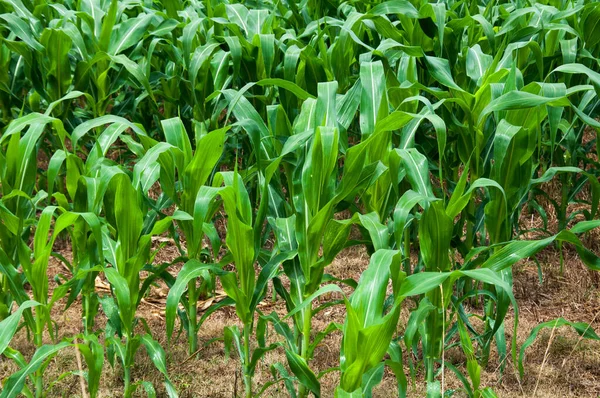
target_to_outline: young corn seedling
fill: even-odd
[[[406,276],[400,269],[400,252],[381,248],[372,255],[369,266],[363,273],[356,289],[350,298],[346,303],[347,315],[343,330],[343,337],[340,356],[340,368],[341,372],[340,383],[335,392],[336,397],[365,396],[372,396],[372,388],[382,380],[384,363],[382,359],[388,350],[395,332],[400,312],[400,306],[402,299],[396,295]],[[391,277],[392,281],[394,302],[386,312],[387,288]],[[403,376],[403,369],[400,381]]]
[[[131,383],[131,369],[137,349],[143,344],[156,367],[165,377],[165,384],[169,396],[177,396],[167,374],[164,351],[149,333],[140,336],[134,331],[137,323],[136,310],[148,286],[141,285],[140,272],[146,264],[152,261],[152,237],[165,232],[172,222],[171,218],[162,219],[153,224],[147,223],[144,210],[140,205],[141,195],[132,185],[129,177],[124,174],[117,174],[112,179],[104,198],[104,204],[108,225],[104,233],[103,245],[106,259],[113,266],[104,268],[104,273],[111,285],[118,311],[117,317],[111,317],[106,329],[107,341],[109,346],[122,362],[124,381],[124,396],[130,397],[141,383]],[[113,354],[109,354],[109,360],[114,360]],[[114,337],[115,331],[119,338]]]
[[[84,334],[93,333],[94,319],[97,313],[99,304],[98,295],[95,290],[95,281],[101,270],[93,266],[103,263],[102,256],[103,248],[87,237],[90,231],[89,223],[102,213],[104,196],[113,177],[124,172],[116,163],[107,158],[110,147],[120,138],[131,146],[135,145],[135,141],[126,139],[125,130],[131,128],[143,142],[150,140],[139,126],[117,116],[105,116],[78,125],[71,134],[71,141],[74,147],[72,152],[56,151],[49,162],[47,177],[49,195],[61,206],[81,213],[83,217],[77,220],[72,233],[73,259],[69,266],[74,274],[81,276],[70,292],[67,307],[82,293]],[[152,184],[152,167],[136,173],[143,189]],[[103,124],[107,125],[105,130],[98,135],[98,139],[90,146],[86,148],[86,137]],[[76,154],[80,151],[84,152],[89,149],[85,162]],[[93,227],[100,228],[100,224]],[[64,187],[62,183],[64,177]]]
[[[255,328],[255,314],[259,303],[266,293],[267,284],[277,273],[281,263],[290,259],[296,255],[296,251],[292,250],[274,254],[263,263],[259,258],[260,250],[255,250],[255,243],[254,231],[263,231],[257,225],[263,226],[254,215],[248,193],[237,171],[217,173],[215,180],[215,187],[201,187],[198,196],[197,214],[208,211],[217,202],[217,195],[221,198],[228,216],[227,223],[228,232],[226,242],[229,252],[218,264],[204,264],[192,259],[185,264],[172,288],[167,301],[167,310],[168,334],[171,334],[176,307],[186,283],[206,271],[210,271],[219,276],[222,286],[229,298],[211,309],[204,315],[203,319],[224,305],[235,305],[236,313],[243,326],[242,332],[237,326],[226,327],[224,333],[226,352],[230,351],[234,343],[241,361],[246,397],[253,397],[253,376],[257,365],[265,353],[278,347],[278,344],[257,347],[252,349],[252,338]],[[236,272],[223,271],[221,267],[232,260]],[[263,265],[257,279],[253,265],[258,261]]]
[[[235,2],[90,0],[45,2],[25,0],[0,1],[0,353],[19,368],[5,380],[2,396],[54,395],[71,368],[52,380],[43,374],[62,348],[77,348],[88,366],[81,375],[91,396],[99,394],[105,347],[94,319],[106,315],[106,352],[112,365],[116,353],[126,373],[124,395],[133,395],[141,385],[151,397],[155,388],[146,381],[130,380],[134,353],[143,343],[157,366],[166,376],[165,358],[137,309],[142,299],[158,281],[167,285],[166,332],[171,346],[176,316],[187,333],[189,354],[198,351],[198,328],[218,308],[234,305],[242,326],[225,328],[226,350],[239,352],[246,394],[267,395],[267,389],[282,382],[290,396],[325,395],[321,375],[340,370],[336,396],[372,396],[387,367],[397,376],[399,396],[407,396],[406,361],[414,382],[422,367],[430,397],[460,393],[472,397],[494,396],[480,375],[496,343],[501,374],[508,361],[505,318],[513,305],[511,266],[554,243],[560,252],[562,274],[564,242],[573,247],[589,270],[600,270],[599,259],[578,240],[598,225],[598,109],[599,3],[590,0],[515,3],[459,1],[432,3],[426,0],[366,2],[286,1]],[[371,260],[359,282],[328,276],[328,267],[344,247],[363,243]],[[82,314],[82,334],[58,340],[50,309],[61,303]],[[513,340],[513,360],[523,376],[523,355],[542,329],[570,326],[583,337],[597,339],[587,324],[559,319],[534,327],[518,358]],[[332,332],[343,332],[339,369],[323,369],[312,359]],[[288,364],[269,364],[274,378],[257,389],[253,379],[265,351],[284,349]],[[153,237],[167,232],[179,250],[179,257],[156,264]],[[346,321],[333,320],[322,331],[311,330],[322,310],[345,303]],[[20,325],[33,336],[34,356],[20,355],[12,339]],[[269,281],[273,281],[273,300],[282,297],[288,314],[260,312]],[[219,280],[228,297],[211,305],[200,317],[197,302],[213,294]],[[316,297],[341,290],[330,282],[354,289],[354,294],[315,304]],[[100,298],[95,281],[105,272],[113,293]],[[449,363],[444,352],[457,348],[465,354],[465,366]],[[523,222],[525,205],[545,224],[540,229]],[[462,391],[449,391],[444,374],[455,373]],[[59,259],[69,271],[53,276],[49,257]],[[398,326],[400,306],[409,303],[410,316]],[[67,246],[53,254],[52,242],[64,238]],[[363,233],[360,242],[350,239],[351,227]],[[184,263],[176,278],[167,268]],[[227,236],[216,229],[223,219]],[[167,378],[167,394],[175,395]]]
[[[341,179],[337,183],[338,169],[336,162],[338,154],[339,132],[335,118],[335,94],[337,83],[319,84],[319,96],[317,100],[306,100],[294,128],[299,132],[289,139],[290,144],[282,149],[282,153],[269,167],[268,173],[285,160],[284,156],[295,152],[298,160],[292,173],[294,194],[291,217],[274,219],[277,235],[298,250],[297,258],[283,266],[291,285],[288,292],[276,279],[275,286],[279,295],[285,298],[287,307],[291,311],[317,292],[323,280],[325,267],[331,263],[338,252],[345,246],[351,223],[333,219],[338,204],[357,195],[377,177],[376,164],[370,165],[365,164],[365,145],[361,144],[348,149]],[[294,319],[296,343],[288,343],[286,354],[291,367],[300,382],[299,395],[306,396],[309,391],[319,395],[319,385],[308,366],[314,347],[311,340],[313,309],[311,304],[303,306],[302,311],[295,311]],[[314,137],[307,134],[314,131]],[[323,254],[318,253],[322,247]]]
[[[24,310],[27,327],[33,332],[36,352],[29,363],[26,363],[22,355],[17,351],[11,349],[10,356],[20,365],[21,370],[14,374],[8,379],[0,396],[5,397],[12,397],[21,392],[25,387],[25,381],[30,376],[33,381],[33,396],[40,397],[46,396],[49,390],[44,385],[43,374],[51,359],[62,349],[71,345],[67,340],[54,345],[45,345],[43,340],[46,326],[52,340],[55,340],[53,321],[50,316],[54,304],[68,293],[68,289],[76,279],[55,289],[50,296],[47,270],[49,261],[55,241],[61,232],[75,224],[80,217],[89,221],[95,233],[94,239],[101,239],[98,220],[89,214],[79,214],[65,211],[55,206],[48,206],[42,212],[36,225],[36,229],[33,239],[33,251],[23,241],[18,250],[18,256],[24,279],[31,287],[32,299],[22,303],[19,310],[6,319],[7,323],[6,330],[9,335],[13,334]],[[94,365],[103,352],[98,346],[98,342],[92,338],[89,346],[82,344],[78,346],[84,351],[91,370],[88,379],[91,386],[90,390],[94,395],[97,390],[95,381],[99,375],[98,367]],[[7,272],[7,277],[11,279],[10,284],[18,293],[15,297],[28,297],[22,286],[21,273]],[[32,317],[31,310],[35,306],[35,312]],[[10,338],[4,342],[6,348]],[[56,212],[63,213],[55,218]],[[54,226],[51,232],[53,220]],[[11,328],[10,324],[16,325]]]
[[[221,190],[219,194],[223,200],[224,208],[228,215],[227,223],[228,231],[226,242],[228,248],[231,253],[236,272],[228,272],[219,276],[224,289],[229,297],[235,302],[236,313],[243,325],[242,334],[236,326],[225,328],[225,344],[229,352],[232,342],[234,342],[242,362],[245,390],[245,396],[249,398],[253,396],[252,379],[257,363],[265,353],[277,347],[276,345],[251,349],[251,337],[254,333],[254,319],[258,304],[264,296],[267,284],[277,271],[280,264],[294,256],[295,252],[282,253],[273,257],[263,266],[258,278],[255,277],[254,264],[258,258],[259,254],[254,245],[255,240],[254,233],[262,230],[262,220],[253,216],[251,205],[247,191],[236,170],[233,175],[232,181],[225,175],[225,188]],[[259,228],[254,228],[260,221]]]
[[[220,247],[220,239],[214,226],[211,222],[218,209],[217,205],[207,209],[202,208],[210,198],[205,196],[202,189],[209,180],[222,154],[226,129],[217,130],[203,136],[197,143],[195,151],[193,153],[189,138],[180,119],[176,118],[162,121],[167,142],[183,154],[170,157],[169,154],[161,154],[158,161],[161,165],[161,187],[169,198],[176,204],[179,211],[187,213],[190,217],[176,221],[186,242],[186,259],[202,262],[214,262],[211,258],[216,256]],[[206,269],[198,288],[196,279],[191,279],[188,283],[186,307],[189,348],[190,355],[197,351],[197,336],[200,325],[197,318],[197,304],[199,299],[206,299],[215,289],[214,276]],[[215,249],[207,252],[203,246],[205,235]]]
[[[463,175],[447,205],[434,197],[429,177],[429,169],[427,159],[415,149],[409,150],[396,150],[393,156],[398,157],[400,166],[406,171],[406,178],[415,191],[409,190],[399,200],[394,211],[393,225],[397,245],[401,244],[406,229],[412,220],[410,216],[411,208],[419,202],[424,209],[418,220],[419,251],[425,272],[449,273],[455,268],[451,259],[454,219],[465,207],[476,188],[488,187],[499,189],[498,183],[481,178],[466,191],[466,177],[468,169]],[[411,316],[412,323],[422,318],[426,323],[420,331],[423,348],[423,357],[427,382],[433,389],[437,389],[435,365],[442,357],[446,332],[450,322],[445,318],[454,292],[455,279],[451,278],[437,288],[429,291],[421,302],[427,304],[427,310],[419,308],[420,318]],[[413,337],[407,333],[404,340],[413,342]],[[384,237],[388,233],[384,227]],[[407,344],[407,349],[411,349],[411,344]]]

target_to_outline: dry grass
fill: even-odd
[[[600,392],[600,342],[580,341],[578,334],[566,328],[556,330],[550,342],[551,330],[543,331],[536,342],[527,350],[524,380],[519,382],[510,360],[503,376],[498,373],[498,357],[492,358],[488,367],[482,373],[482,384],[493,388],[500,397],[530,397],[538,383],[536,397],[597,397]],[[521,307],[517,340],[521,345],[536,324],[561,316],[574,321],[594,322],[596,329],[600,307],[599,295],[585,268],[574,252],[566,251],[566,274],[562,277],[558,276],[558,254],[552,249],[547,249],[538,256],[544,274],[544,284],[539,284],[536,265],[532,260],[515,267],[515,294]],[[237,358],[224,359],[223,343],[218,341],[203,349],[198,358],[188,359],[186,342],[184,334],[170,344],[166,342],[164,319],[160,308],[165,299],[164,287],[153,288],[148,301],[140,306],[139,315],[146,318],[155,338],[165,347],[169,347],[168,356],[169,372],[182,397],[230,397],[243,389]],[[328,269],[334,276],[358,278],[368,263],[368,254],[362,248],[351,248],[342,253]],[[339,364],[340,333],[332,333],[317,349],[311,365],[317,372]],[[223,327],[237,323],[233,309],[229,308],[214,313],[201,328],[199,338],[202,344],[222,335]],[[59,305],[54,311],[60,338],[74,335],[80,331],[81,308],[76,303],[65,312]],[[136,380],[147,380],[154,383],[160,396],[164,394],[161,377],[142,349],[138,353],[132,377]],[[46,375],[46,381],[55,379],[63,372],[77,368],[74,349],[66,349],[51,362]],[[122,395],[122,384],[119,367],[113,370],[107,363],[104,370],[100,397],[118,397]],[[276,362],[286,363],[283,351],[270,352],[257,368],[256,385],[260,386],[271,379],[269,365]],[[81,396],[78,378],[71,375],[56,385],[48,396]],[[315,332],[323,329],[332,321],[343,322],[344,310],[340,307],[332,307],[317,315],[314,324]],[[374,390],[374,397],[396,397],[396,382],[392,373],[386,372],[383,383]],[[331,397],[339,377],[338,371],[323,376],[323,397]],[[28,356],[32,355],[33,349],[24,332],[20,332],[11,345]],[[414,386],[409,387],[409,397],[424,396],[423,375],[418,371]],[[174,245],[166,245],[156,259],[161,262],[178,255]],[[462,353],[456,349],[446,353],[446,358],[461,368],[464,360]],[[11,361],[3,360],[0,364],[0,377],[5,377],[16,370]],[[287,397],[286,391],[280,385],[271,387],[264,396],[273,397]],[[461,384],[451,372],[445,374],[446,388],[459,389]],[[269,305],[268,311],[285,312],[283,304],[279,302]],[[65,272],[60,264],[53,259],[51,273]],[[406,308],[402,313],[401,324],[406,321],[409,312]],[[97,319],[99,328],[103,326],[101,313]],[[512,325],[512,319],[507,319],[507,325]],[[545,353],[547,357],[542,370]]]
[[[514,363],[509,358],[504,374],[500,375],[497,355],[492,357],[488,367],[482,371],[482,385],[492,387],[499,397],[533,397],[563,397],[596,397],[600,395],[600,343],[583,340],[573,331],[566,327],[553,331],[546,329],[526,352],[525,377],[521,381],[517,376]],[[543,283],[539,283],[537,266],[534,261],[526,261],[514,267],[514,292],[521,309],[516,341],[521,345],[535,326],[542,322],[561,317],[574,321],[592,322],[592,327],[597,329],[600,318],[600,296],[597,287],[597,276],[588,271],[578,258],[576,252],[568,247],[564,250],[565,275],[559,276],[559,256],[555,248],[549,247],[537,255],[543,274]],[[197,359],[188,357],[185,333],[170,343],[166,341],[164,317],[164,304],[168,290],[163,284],[153,287],[137,314],[146,319],[155,339],[167,348],[169,374],[181,397],[232,397],[243,390],[238,359],[234,357],[226,360],[222,341],[217,341],[203,348]],[[343,251],[327,269],[334,277],[358,279],[370,260],[364,248],[354,247]],[[311,366],[317,372],[339,365],[340,332],[333,332],[316,350]],[[200,345],[222,336],[224,326],[236,325],[237,319],[233,308],[225,308],[213,314],[203,325],[199,334]],[[58,338],[69,337],[81,332],[80,302],[76,302],[65,312],[60,303],[53,310],[59,333]],[[161,375],[154,367],[142,347],[138,353],[132,375],[133,379],[152,381],[160,397],[165,395]],[[53,359],[46,373],[46,382],[57,379],[63,372],[77,369],[74,349],[66,349]],[[121,369],[117,366],[114,370],[105,362],[100,397],[122,397]],[[257,368],[254,384],[259,387],[272,379],[269,368],[275,362],[286,363],[282,349],[269,352]],[[82,396],[78,377],[70,376],[57,383],[47,396],[53,397]],[[314,333],[326,328],[330,322],[343,323],[345,310],[340,306],[328,308],[315,316]],[[374,397],[396,397],[396,379],[387,369],[383,381],[374,391]],[[323,396],[332,398],[340,373],[333,371],[321,379]],[[20,331],[11,345],[29,358],[33,353],[33,348],[24,331]],[[161,249],[155,260],[159,263],[171,261],[179,255],[176,247],[171,241]],[[409,388],[409,397],[420,397],[426,395],[422,372],[417,371],[414,383]],[[464,355],[456,348],[446,352],[446,359],[464,371]],[[17,369],[12,362],[3,358],[0,362],[0,378],[5,378]],[[450,372],[445,373],[445,385],[447,389],[461,389],[460,381]],[[270,387],[264,397],[287,397],[287,393],[281,384]],[[598,232],[594,231],[585,240],[588,247],[597,252],[600,240]],[[277,311],[280,315],[285,313],[284,303],[265,303],[264,312]],[[52,258],[49,270],[51,277],[59,273],[65,273],[65,268],[56,260]],[[402,312],[399,329],[407,321],[411,302],[407,301]],[[507,342],[511,338],[513,318],[507,318]],[[100,329],[104,326],[104,316],[100,310],[96,323]],[[66,257],[70,257],[68,244],[64,244],[59,249]],[[181,265],[170,266],[170,272],[176,275]],[[530,222],[530,216],[524,214],[522,222]],[[278,338],[272,332],[269,338],[274,341]],[[324,302],[332,297],[321,297]],[[415,261],[418,253],[412,253]]]

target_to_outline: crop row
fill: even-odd
[[[0,397],[48,396],[56,381],[44,380],[44,370],[61,349],[75,346],[84,358],[87,393],[97,396],[105,360],[122,368],[125,397],[142,388],[153,397],[155,386],[130,376],[137,350],[144,346],[156,368],[164,374],[166,394],[178,395],[167,371],[168,357],[137,310],[154,284],[168,285],[164,328],[172,345],[178,327],[185,329],[189,353],[200,361],[198,333],[207,317],[226,306],[233,306],[240,325],[224,327],[225,350],[237,352],[247,397],[263,395],[273,384],[281,384],[292,397],[321,396],[320,374],[311,370],[311,359],[329,333],[342,333],[336,397],[369,397],[388,367],[396,376],[399,396],[406,396],[409,383],[422,370],[430,397],[444,395],[443,372],[454,371],[469,397],[495,397],[490,387],[481,385],[480,375],[495,348],[502,373],[508,365],[523,373],[524,353],[541,328],[569,325],[586,338],[600,339],[588,325],[559,319],[537,326],[525,344],[517,348],[518,306],[512,291],[512,266],[551,245],[562,255],[567,243],[590,270],[600,270],[600,259],[581,242],[597,226],[600,191],[597,138],[600,83],[600,4],[593,1],[451,1],[397,0],[384,2],[304,0],[252,1],[64,0],[53,3],[37,0],[2,0],[0,8],[0,355],[15,362],[19,370],[5,378]],[[327,268],[345,248],[364,245],[371,260],[359,280],[333,278]],[[81,306],[82,333],[58,341],[52,310],[56,306]],[[262,387],[253,385],[254,372],[272,350],[284,351],[287,363],[270,364],[274,379]],[[323,331],[312,328],[315,315],[334,304],[345,307],[345,323],[331,322]],[[173,240],[180,256],[166,263],[155,262],[157,236]],[[26,329],[36,352],[28,359],[10,344],[19,329]],[[268,293],[285,303],[286,313],[264,313],[259,305]],[[465,367],[445,362],[444,351],[459,346],[466,357]],[[198,303],[215,295],[218,288],[228,296],[200,313]],[[48,270],[52,256],[70,271],[53,279]],[[541,218],[542,227],[530,230],[520,221],[524,215]],[[70,255],[54,252],[56,240],[68,242]],[[109,295],[95,287],[98,277],[110,283]],[[407,321],[399,322],[401,309],[411,312]],[[552,180],[559,187],[556,192],[545,189]]]

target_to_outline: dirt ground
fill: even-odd
[[[500,374],[497,356],[492,358],[487,368],[482,373],[482,385],[492,387],[499,397],[597,397],[600,393],[600,343],[580,339],[576,333],[567,327],[555,330],[545,330],[526,352],[525,377],[520,381],[514,364],[509,358],[504,375]],[[590,323],[597,331],[600,311],[600,294],[594,283],[596,276],[591,274],[579,260],[574,250],[565,249],[565,275],[559,276],[558,253],[553,247],[540,252],[537,257],[543,272],[543,284],[539,283],[537,266],[534,261],[527,261],[514,268],[514,288],[520,313],[517,339],[520,345],[528,336],[532,328],[538,324],[558,317]],[[168,372],[181,397],[232,397],[243,390],[237,358],[224,359],[223,343],[218,341],[203,348],[198,358],[188,358],[185,335],[168,344],[165,337],[164,306],[166,288],[159,286],[154,288],[139,309],[138,316],[146,318],[154,336],[167,350]],[[365,250],[357,247],[344,251],[327,270],[334,276],[358,278],[369,262]],[[317,372],[339,365],[340,332],[329,335],[316,350],[311,365]],[[223,327],[237,323],[234,308],[225,308],[214,313],[201,328],[199,338],[201,344],[222,336]],[[66,311],[58,304],[54,311],[60,337],[68,337],[82,331],[80,307],[77,302]],[[142,348],[138,352],[132,376],[134,380],[146,380],[154,383],[159,396],[164,396],[163,379]],[[64,372],[77,369],[75,349],[65,349],[55,358],[47,369],[45,382],[49,383]],[[114,370],[105,362],[100,397],[118,397],[122,395],[122,382],[118,365]],[[82,396],[78,377],[71,375],[58,382],[47,394],[51,397],[69,397]],[[272,379],[269,370],[270,364],[277,362],[286,363],[284,352],[276,350],[268,353],[257,369],[255,384],[258,388]],[[344,308],[340,306],[330,308],[317,315],[314,321],[314,333],[324,329],[331,321],[344,322]],[[396,380],[391,372],[386,371],[383,382],[374,391],[374,397],[396,397]],[[332,397],[340,374],[334,371],[321,378],[323,397]],[[27,340],[25,332],[21,331],[10,345],[22,351],[26,357],[33,353],[33,347]],[[409,397],[423,397],[425,392],[422,372],[417,372],[414,382],[409,388]],[[445,358],[464,370],[464,356],[457,348],[445,353]],[[444,373],[444,389],[459,389],[461,384],[450,370]],[[4,358],[0,362],[0,377],[4,378],[16,370],[14,363]],[[265,397],[284,397],[289,396],[282,385],[274,385],[265,392]],[[177,256],[175,245],[168,245],[159,252],[158,262]],[[283,302],[267,303],[261,310],[284,312]],[[51,273],[65,272],[60,263],[51,260]],[[399,327],[407,320],[408,312],[405,307]],[[103,313],[98,315],[98,327],[102,326]],[[508,341],[512,328],[507,326]],[[512,325],[512,315],[507,321],[507,325]],[[593,244],[598,244],[596,239],[591,239]]]
[[[495,352],[481,375],[481,387],[491,387],[499,397],[600,397],[600,342],[581,339],[571,328],[564,327],[554,330],[543,330],[534,344],[526,350],[525,373],[522,381],[518,376],[515,364],[509,356],[503,374],[499,372],[500,364]],[[560,275],[560,256],[555,246],[551,246],[536,255],[537,263],[531,258],[513,267],[514,293],[519,305],[519,319],[517,335],[518,348],[522,345],[537,324],[561,317],[573,321],[589,323],[595,330],[600,331],[600,274],[589,271],[579,259],[574,249],[568,246],[564,247],[564,274]],[[169,375],[181,397],[200,397],[229,398],[244,391],[239,363],[235,354],[226,360],[222,340],[208,345],[204,344],[222,336],[224,327],[235,324],[237,320],[234,308],[223,308],[210,316],[199,331],[199,345],[204,347],[197,357],[188,357],[185,333],[170,343],[166,340],[164,313],[167,289],[162,283],[152,289],[139,308],[137,315],[147,321],[153,336],[166,350]],[[336,277],[358,279],[368,264],[369,258],[363,247],[353,247],[342,252],[325,271]],[[82,332],[81,303],[79,298],[66,312],[60,302],[53,308],[53,317],[59,334],[58,339]],[[316,373],[339,365],[340,332],[333,332],[316,349],[310,365]],[[162,376],[155,368],[144,349],[140,347],[132,373],[133,381],[147,380],[153,383],[159,396],[165,396]],[[78,369],[75,349],[62,350],[51,362],[45,374],[46,387],[64,373]],[[123,385],[120,366],[113,368],[105,361],[99,397],[121,397]],[[277,362],[286,364],[284,350],[268,352],[256,368],[255,392],[272,379],[269,366]],[[47,390],[48,397],[82,397],[79,376],[69,375]],[[330,322],[344,323],[345,309],[336,305],[321,312],[313,319],[313,334],[324,330]],[[384,380],[374,391],[373,397],[397,397],[397,387],[394,375],[386,369]],[[321,377],[322,397],[331,397],[339,379],[339,372],[333,371]],[[10,344],[29,358],[35,350],[22,329]],[[408,397],[425,397],[424,374],[418,369],[415,379],[410,382]],[[156,263],[169,262],[179,255],[174,243],[167,240],[155,259]],[[582,237],[585,246],[600,254],[600,231],[593,231]],[[463,371],[465,358],[459,348],[452,348],[445,353],[445,358]],[[461,389],[461,383],[451,371],[445,370],[442,384],[445,390]],[[6,378],[18,368],[10,360],[0,356],[0,379]],[[51,258],[49,270],[51,288],[55,287],[54,276],[67,270],[58,260]],[[263,397],[288,397],[287,393],[281,382],[266,390]],[[286,313],[283,301],[265,302],[260,311]],[[531,217],[525,210],[520,220],[523,228],[540,228],[541,221]],[[557,231],[556,218],[551,206],[545,206],[548,217],[548,230]],[[399,331],[407,321],[412,301],[406,300],[399,324]],[[511,341],[513,317],[510,312],[506,322],[507,343]],[[72,257],[67,243],[55,249],[67,258]],[[104,315],[101,310],[96,321],[98,329],[104,326]],[[548,192],[561,192],[557,187],[547,186]],[[176,275],[178,267],[173,265],[168,271]],[[538,266],[544,279],[540,284]],[[140,387],[138,396],[145,396]],[[323,302],[332,297],[322,297]],[[453,396],[465,396],[459,392]],[[101,294],[109,293],[100,289]]]

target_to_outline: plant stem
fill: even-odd
[[[191,355],[197,351],[197,303],[196,280],[194,279],[188,283],[188,308],[189,326],[188,330],[189,350],[189,354]]]
[[[124,378],[124,397],[128,398],[131,397],[130,384],[131,379],[130,370],[130,361],[129,359],[130,355],[129,350],[130,352],[130,336],[126,336],[125,358],[123,358]]]
[[[486,300],[484,309],[485,319],[485,332],[486,334],[490,333],[492,329],[489,323],[489,319],[494,319],[495,313],[495,308],[494,304],[492,300]],[[482,347],[482,351],[480,363],[482,368],[486,368],[488,363],[490,354],[491,346],[494,336],[490,336],[490,337],[484,340]],[[484,283],[484,289],[492,290],[495,287]]]
[[[404,264],[404,272],[408,275],[412,274],[411,273],[410,254],[410,243],[411,245],[410,236],[410,227],[409,227],[405,229],[404,234],[404,257],[405,255]]]
[[[124,396],[127,398],[131,396],[130,389],[130,370],[128,366],[125,366],[124,369]]]
[[[568,200],[570,180],[568,174],[566,173],[561,176],[562,183],[561,190],[561,197],[560,210],[558,216],[558,232],[559,232],[566,228],[566,216],[568,204]],[[560,255],[560,274],[561,278],[564,274],[564,262],[562,246],[562,241],[558,241],[557,244]]]
[[[303,311],[303,325],[302,336],[301,353],[301,357],[304,358],[307,363],[309,362],[309,355],[310,335],[312,323],[312,304],[309,304]],[[307,397],[309,392],[305,386],[301,384],[299,390],[299,397],[302,398]]]
[[[474,224],[473,220],[475,216],[475,203],[472,197],[469,201],[466,211],[467,219],[466,230],[466,234],[465,245],[467,253],[471,250],[473,246],[474,234]],[[466,293],[473,289],[473,280],[468,278],[465,282],[464,289],[463,293]],[[471,300],[471,304],[477,306],[478,304],[478,297],[477,295]]]
[[[426,318],[426,336],[427,343],[424,347],[424,364],[426,371],[427,382],[433,382],[435,379],[435,360],[441,357],[444,342],[443,329],[442,325],[443,321],[442,315],[439,311],[439,309],[443,309],[442,296],[439,290],[435,289],[427,293],[427,296],[435,308]]]
[[[87,335],[90,333],[90,323],[89,319],[90,315],[90,302],[91,298],[89,293],[84,295],[83,299],[84,303],[84,316],[83,318],[84,334]]]
[[[252,326],[251,324],[244,324],[244,354],[245,358],[243,359],[244,363],[244,373],[245,395],[246,398],[252,398],[252,376],[250,373],[250,363],[251,359],[250,352],[250,338]]]
[[[37,348],[40,348],[43,344],[43,332],[44,324],[42,314],[41,312],[43,311],[39,306],[36,310],[35,323],[36,328],[35,333],[35,343]],[[41,368],[35,372],[35,394],[36,398],[41,398],[43,394],[43,372]]]

